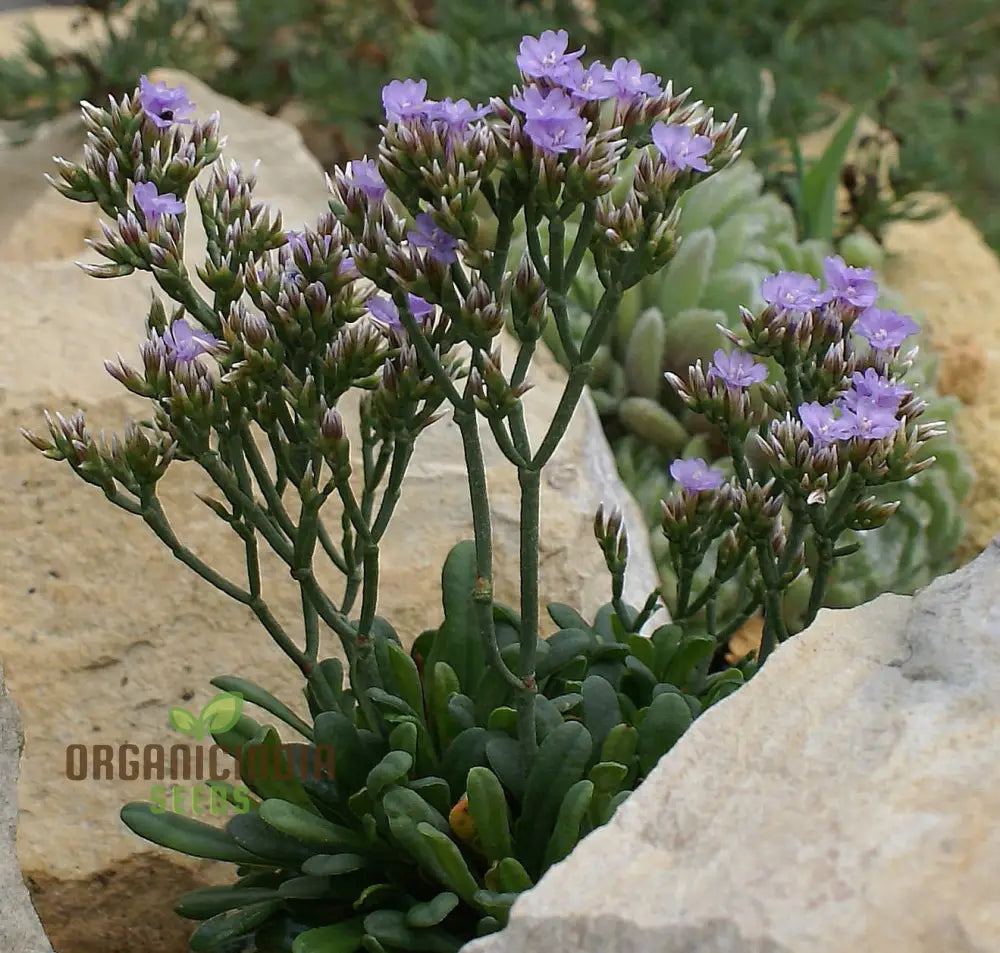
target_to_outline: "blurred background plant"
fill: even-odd
[[[22,55],[0,61],[0,118],[34,121],[72,108],[80,98],[98,101],[131,88],[139,74],[157,65],[188,69],[226,94],[275,114],[292,109],[312,148],[327,166],[371,150],[377,138],[378,92],[389,77],[425,75],[432,96],[463,95],[481,100],[510,91],[516,68],[499,55],[523,36],[559,24],[596,56],[609,60],[624,52],[683,87],[691,84],[722,113],[737,111],[753,131],[745,146],[766,180],[795,205],[801,177],[795,166],[793,143],[833,122],[844,104],[864,104],[881,131],[862,135],[838,164],[844,199],[832,238],[837,239],[860,227],[880,241],[888,221],[930,214],[916,196],[925,190],[944,191],[1000,250],[1000,208],[991,199],[1000,189],[1000,10],[994,0],[964,0],[946,5],[930,0],[757,0],[736,6],[727,0],[663,3],[652,0],[498,0],[486,5],[457,0],[288,0],[279,4],[258,0],[90,0],[82,14],[100,25],[91,48],[72,52],[51,49],[38,34],[27,34]],[[800,238],[817,237],[808,218],[799,214]]]

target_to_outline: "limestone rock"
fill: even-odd
[[[166,711],[174,705],[200,708],[212,694],[208,679],[222,673],[245,674],[301,710],[301,679],[252,616],[176,562],[140,521],[117,509],[61,465],[42,458],[17,432],[20,425],[44,432],[42,410],[84,408],[92,427],[120,430],[128,416],[147,415],[148,405],[125,392],[103,369],[103,359],[119,353],[136,363],[149,291],[142,277],[104,281],[88,278],[67,258],[56,257],[34,264],[0,258],[3,319],[0,323],[0,600],[0,653],[23,712],[29,745],[23,765],[20,845],[24,869],[57,896],[59,882],[78,882],[133,863],[147,845],[122,827],[116,814],[124,801],[149,798],[149,781],[68,780],[64,767],[69,744],[173,744]],[[592,533],[593,514],[600,501],[626,507],[634,560],[626,597],[640,604],[656,579],[640,515],[619,482],[593,406],[586,401],[544,477],[541,598],[568,602],[589,615],[610,598],[610,584]],[[396,518],[383,545],[380,610],[408,640],[440,619],[439,571],[449,547],[472,534],[458,427],[442,419],[420,438]],[[218,108],[228,140],[227,156],[248,166],[260,158],[258,195],[283,210],[286,227],[298,227],[324,210],[327,194],[322,171],[305,151],[295,129],[218,96],[188,76],[163,72],[155,76],[185,85],[204,116]],[[211,565],[240,582],[245,571],[239,543],[193,494],[210,487],[200,468],[183,463],[172,468],[162,486],[163,504],[180,538]],[[493,447],[484,429],[495,527],[498,599],[517,604],[517,475]],[[529,431],[537,442],[561,392],[565,376],[552,360],[540,359],[529,374],[535,386],[526,399]],[[296,586],[277,559],[264,559],[264,593],[277,617],[298,634],[302,618]],[[166,905],[181,888],[164,876],[155,902]],[[21,223],[29,229],[38,206],[32,202]],[[142,911],[155,900],[145,893],[135,901]],[[223,865],[200,865],[199,870],[232,873]],[[81,244],[67,252],[78,259],[88,254]],[[324,641],[324,652],[336,651],[332,637]],[[71,204],[53,193],[45,202]]]
[[[961,554],[967,559],[978,553],[1000,529],[1000,393],[994,384],[1000,374],[1000,260],[973,225],[949,206],[942,216],[925,223],[895,222],[887,232],[887,256],[884,268],[886,281],[923,313],[934,349],[940,354],[939,390],[956,395],[964,403],[955,417],[959,437],[968,454],[975,473],[975,483],[966,504],[967,532]]]
[[[888,595],[851,610],[823,610],[812,627],[779,648],[753,682],[699,719],[607,826],[591,835],[515,904],[507,931],[465,946],[467,953],[768,953],[985,953],[1000,949],[1000,888],[996,876],[1000,845],[1000,762],[995,756],[1000,704],[1000,536],[976,561],[910,597]]]
[[[6,692],[3,671],[0,667],[0,949],[20,953],[52,953],[52,948],[45,936],[30,900],[21,875],[16,848],[16,837],[18,814],[18,763],[23,743],[23,738],[17,708]]]

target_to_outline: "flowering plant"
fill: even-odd
[[[191,279],[184,257],[190,187],[221,153],[217,116],[199,123],[183,91],[148,82],[105,109],[83,104],[88,133],[83,165],[60,161],[57,188],[70,199],[96,203],[114,220],[95,247],[108,263],[84,267],[98,278],[148,271],[176,310],[154,296],[137,370],[120,357],[106,369],[130,391],[153,402],[154,417],[106,440],[92,437],[82,416],[48,418],[50,439],[25,432],[33,444],[147,523],[177,559],[252,612],[303,675],[311,724],[259,685],[232,675],[213,680],[299,733],[302,758],[288,756],[275,729],[246,716],[212,737],[242,763],[256,801],[222,830],[137,803],[122,808],[126,825],[157,844],[238,865],[238,884],[189,893],[177,909],[200,923],[191,949],[219,950],[250,936],[259,951],[456,950],[470,937],[501,928],[515,897],[611,813],[701,711],[736,688],[753,667],[713,670],[719,632],[669,623],[641,636],[661,601],[656,591],[639,610],[622,602],[628,548],[620,515],[598,512],[594,530],[611,577],[611,600],[590,623],[569,606],[549,605],[558,633],[540,640],[538,610],[540,478],[567,428],[624,291],[674,257],[679,196],[736,157],[742,134],[631,61],[583,66],[562,30],[520,44],[521,86],[486,105],[428,99],[423,81],[391,81],[382,92],[386,119],[377,157],[333,170],[331,209],[312,227],[289,232],[253,196],[254,176],[220,164],[193,194],[207,237],[207,258],[196,270],[210,298]],[[763,580],[751,587],[779,641],[781,591],[803,567],[802,540],[811,526],[823,545],[815,586],[820,589],[840,524],[883,519],[857,494],[870,482],[908,476],[920,402],[897,393],[893,346],[857,359],[846,334],[867,291],[860,276],[841,270],[827,293],[780,275],[770,309],[746,317],[750,340],[684,385],[686,398],[727,429],[739,478],[726,485],[701,461],[677,466],[684,496],[665,504],[664,528],[677,554],[682,586],[717,540],[716,580],[751,567]],[[417,437],[449,407],[462,436],[475,538],[455,545],[442,569],[443,622],[414,639],[410,651],[378,609],[379,546],[389,527]],[[221,575],[184,546],[164,514],[156,489],[169,465],[195,461],[223,498],[201,498],[246,547],[246,586]],[[517,471],[520,493],[520,611],[494,600],[491,522],[479,419]],[[571,362],[562,396],[541,441],[532,445],[522,412],[532,354],[550,319]],[[302,592],[301,642],[272,615],[260,584],[260,540],[283,561]],[[581,341],[570,334],[566,294],[588,254],[605,290]],[[697,597],[682,591],[673,609],[682,624],[696,603],[712,604],[711,586]],[[759,468],[747,462],[743,442],[755,428],[769,454]],[[767,371],[749,355],[774,356],[785,370],[787,383],[763,384]],[[508,320],[516,336],[513,368],[504,371],[499,336]],[[516,268],[507,266],[516,219],[528,238]],[[337,634],[344,659],[320,656],[322,627]],[[316,564],[338,570],[343,584],[334,596],[321,584]],[[341,402],[351,390],[363,393],[355,427]],[[768,426],[754,387],[787,420]],[[870,316],[869,335],[896,335],[891,322]],[[320,745],[335,752],[332,774],[316,758]],[[619,182],[628,155],[638,154],[630,181]],[[339,511],[340,539],[330,531],[329,506]],[[867,368],[849,393],[838,397],[856,369]],[[814,401],[810,426],[794,414]],[[781,528],[786,498],[792,528]]]

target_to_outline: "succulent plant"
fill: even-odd
[[[603,824],[700,713],[741,686],[754,664],[709,673],[716,639],[668,623],[640,637],[643,614],[621,604],[602,607],[591,624],[567,605],[548,606],[559,631],[538,643],[537,753],[529,764],[518,741],[514,691],[487,662],[482,644],[468,634],[475,629],[475,549],[468,540],[452,548],[442,571],[444,618],[439,628],[422,633],[407,653],[389,623],[380,619],[377,662],[385,689],[367,689],[379,723],[371,725],[345,681],[342,663],[333,657],[318,664],[305,689],[311,725],[256,685],[228,675],[212,681],[217,687],[237,693],[300,733],[303,743],[282,745],[276,730],[244,715],[226,731],[213,731],[213,739],[242,765],[241,779],[255,797],[221,829],[141,802],[124,806],[121,818],[135,833],[162,846],[238,865],[236,884],[196,890],[179,899],[177,913],[200,922],[189,943],[193,951],[229,953],[235,940],[252,940],[255,953],[456,951],[472,938],[502,928],[514,900],[591,830]],[[508,662],[518,651],[519,618],[511,608],[494,605],[498,647]],[[220,797],[232,797],[233,787],[211,781]]]
[[[683,376],[695,360],[707,361],[723,342],[717,326],[739,329],[739,305],[755,310],[763,305],[759,287],[766,276],[785,269],[822,275],[823,260],[832,250],[821,241],[797,241],[794,212],[775,194],[762,192],[763,176],[743,160],[690,190],[681,201],[680,248],[667,268],[636,285],[623,299],[612,338],[595,356],[591,388],[622,477],[638,501],[650,526],[659,524],[659,503],[670,491],[669,464],[678,457],[703,457],[724,468],[728,460],[726,449],[703,419],[687,410],[662,375],[668,370]],[[854,534],[860,550],[839,562],[824,603],[834,607],[856,605],[886,591],[909,593],[949,567],[964,530],[959,506],[971,487],[971,469],[953,434],[933,441],[933,452],[940,462],[903,487],[887,489],[885,497],[902,500],[901,509],[880,533]],[[932,354],[921,352],[911,373],[929,404],[928,419],[952,420],[957,403],[934,390],[935,362]],[[597,274],[581,272],[573,289],[571,316],[582,334],[601,289]],[[859,236],[846,242],[842,251],[852,264],[877,264],[879,252]],[[671,571],[663,561],[665,546],[658,532],[651,537],[666,586],[671,586]],[[883,287],[879,305],[906,310],[894,292]],[[563,353],[553,329],[548,328],[545,341],[560,360]]]

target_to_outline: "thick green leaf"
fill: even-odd
[[[545,852],[544,867],[546,868],[558,862],[567,856],[580,839],[582,826],[584,822],[593,797],[595,786],[591,780],[583,779],[573,785],[566,794],[560,807],[552,833]]]
[[[596,638],[589,629],[571,628],[561,630],[550,637],[546,642],[549,650],[545,658],[536,665],[536,675],[538,679],[543,679],[557,673],[579,655],[585,655],[596,646]]]
[[[368,791],[372,798],[378,799],[382,792],[389,787],[404,781],[413,765],[413,757],[404,751],[390,751],[369,773],[366,783]]]
[[[362,745],[358,729],[353,722],[338,710],[324,712],[317,716],[315,723],[315,736],[317,744],[329,746],[333,749],[337,784],[345,792],[352,793],[363,787],[368,772],[371,768]]]
[[[519,894],[514,892],[508,893],[500,893],[480,888],[473,897],[475,906],[495,919],[500,926],[505,926],[508,920],[510,910]]]
[[[307,859],[301,866],[303,873],[314,876],[331,877],[354,872],[366,866],[367,861],[364,856],[354,853],[342,853],[338,854],[316,854]]]
[[[442,756],[440,774],[447,783],[452,794],[457,797],[465,790],[467,773],[473,766],[487,763],[487,744],[491,738],[501,737],[481,727],[474,727],[460,733],[452,742]]]
[[[277,912],[284,906],[281,900],[269,900],[238,909],[224,912],[204,921],[190,937],[189,944],[192,953],[214,953],[214,951],[230,949],[232,940],[250,935],[261,927]]]
[[[660,759],[676,742],[692,723],[692,715],[684,699],[676,694],[667,692],[657,696],[646,711],[638,730],[638,753],[640,768],[643,774],[648,774]]]
[[[405,787],[417,793],[433,808],[444,815],[449,813],[453,802],[449,785],[440,777],[422,777],[408,783]]]
[[[269,799],[262,803],[259,810],[260,819],[269,827],[304,844],[335,848],[339,851],[352,852],[364,852],[368,845],[362,834],[318,816],[294,804],[278,799]]]
[[[584,722],[593,740],[595,748],[599,751],[609,733],[623,721],[618,696],[613,687],[601,676],[589,676],[583,683],[581,691],[584,699]]]
[[[368,915],[364,921],[365,931],[385,946],[409,953],[457,953],[463,944],[462,940],[448,933],[439,927],[424,929],[415,929],[409,926],[403,913],[396,910],[378,910]]]
[[[588,730],[580,722],[567,722],[548,734],[539,747],[537,758],[529,771],[523,799],[522,811],[517,828],[517,854],[528,871],[536,875],[541,873],[544,853],[564,798],[572,786],[581,779],[594,750],[594,742]]]
[[[518,741],[508,736],[495,736],[487,741],[485,748],[486,757],[489,765],[503,784],[519,801],[523,799],[526,781],[526,773],[521,748]]]
[[[211,826],[195,819],[168,812],[156,813],[150,804],[141,802],[132,802],[124,805],[120,812],[121,821],[135,834],[153,843],[191,856],[249,865],[268,863],[268,859],[244,849],[224,830]]]
[[[479,631],[473,594],[477,580],[475,544],[471,539],[455,544],[446,558],[442,571],[442,596],[444,619],[425,664],[432,666],[439,661],[446,661],[456,672],[463,690],[468,691],[470,686],[476,685],[485,666],[485,657]]]
[[[662,309],[665,320],[669,321],[682,311],[697,307],[708,281],[715,252],[716,241],[714,231],[708,228],[685,235],[663,275]]]
[[[590,627],[581,615],[574,609],[567,605],[559,603],[548,603],[546,608],[551,619],[561,629],[575,629],[589,631]]]
[[[451,838],[431,825],[423,822],[417,825],[418,833],[428,841],[440,866],[446,877],[445,885],[467,902],[471,902],[472,897],[478,889],[478,885],[459,848]]]
[[[355,953],[362,948],[361,941],[364,934],[364,921],[361,916],[346,921],[305,931],[296,938],[292,947],[292,953]]]
[[[398,690],[401,696],[417,714],[422,723],[423,719],[424,699],[418,670],[414,662],[401,646],[390,641],[386,647],[388,661],[395,679]]]
[[[820,157],[812,163],[801,177],[799,192],[799,211],[803,239],[817,239],[829,242],[833,239],[837,208],[837,198],[841,174],[854,132],[867,104],[863,102],[856,105],[847,116]]]
[[[227,886],[207,887],[188,892],[178,900],[173,909],[180,916],[194,920],[204,920],[230,910],[248,906],[261,901],[278,899],[276,888],[237,886]]]
[[[279,735],[273,727],[267,726],[243,749],[240,761],[242,781],[261,799],[277,798],[312,809],[312,803],[297,777],[294,767],[287,754]]]
[[[211,684],[226,692],[239,694],[245,702],[254,704],[278,718],[311,741],[314,740],[313,729],[282,702],[264,689],[252,682],[236,676],[219,676],[211,680]],[[222,730],[214,726],[210,726],[213,731]],[[204,721],[205,714],[203,710],[202,716]],[[237,719],[233,719],[233,725]]]
[[[511,854],[511,842],[508,805],[503,788],[495,774],[487,768],[478,766],[470,770],[467,780],[467,790],[470,813],[475,823],[480,845],[490,862],[498,861]]]
[[[442,892],[432,899],[423,903],[414,904],[405,914],[407,926],[420,929],[435,926],[442,922],[459,904],[459,897],[453,892]]]
[[[624,360],[624,368],[630,394],[653,401],[657,399],[663,385],[663,361],[665,332],[664,316],[658,308],[649,308],[641,314],[627,343]]]

